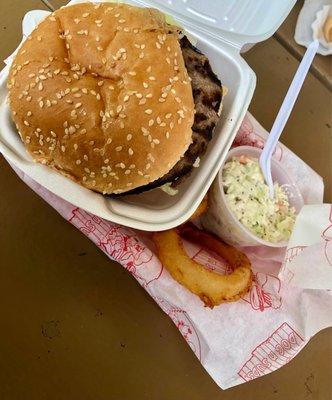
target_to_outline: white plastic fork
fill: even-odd
[[[260,157],[259,162],[264,178],[269,188],[270,197],[274,198],[274,189],[271,171],[271,159],[279,139],[291,113],[297,98],[312,62],[319,46],[318,40],[314,40],[308,47],[298,68],[282,104],[271,130]]]

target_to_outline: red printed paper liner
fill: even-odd
[[[238,302],[225,304],[211,309],[205,308],[200,300],[171,278],[157,258],[150,234],[132,230],[101,219],[60,199],[14,168],[18,174],[30,187],[50,204],[66,219],[90,239],[110,258],[118,262],[131,273],[171,319],[207,371],[219,386],[225,389],[270,373],[286,364],[301,350],[314,334],[332,324],[332,317],[328,305],[332,306],[331,292],[319,290],[304,290],[287,285],[279,280],[278,273],[285,254],[284,249],[248,248],[244,250],[253,264],[254,281],[251,291]],[[321,178],[302,161],[280,143],[274,155],[282,163],[299,187],[307,204],[322,202],[323,186]],[[263,148],[267,133],[248,112],[233,145],[250,145]],[[186,249],[191,257],[211,269],[226,273],[228,268],[223,261],[196,245],[186,243]],[[286,256],[291,257],[302,249],[292,249]],[[324,234],[330,239],[330,224]]]

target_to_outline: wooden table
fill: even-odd
[[[0,308],[1,318],[0,341],[0,400],[83,400],[142,399],[161,400],[172,399],[199,400],[203,399],[308,400],[323,400],[331,398],[332,329],[319,332],[292,362],[280,370],[255,381],[224,391],[218,388],[201,366],[172,323],[126,271],[103,255],[96,247],[20,181],[4,160],[0,157],[1,216],[0,233]],[[282,140],[319,173],[324,177],[326,185],[326,200],[332,202],[332,152],[330,75],[323,79],[322,66],[316,65],[308,78]],[[288,19],[274,37],[256,46],[244,57],[257,73],[258,84],[250,109],[259,121],[269,130],[298,62],[300,54],[292,45],[292,30],[287,28]],[[21,19],[27,10],[48,8],[39,0],[12,0],[0,3],[0,27],[2,34],[0,53],[2,59],[13,49],[20,39]],[[65,1],[50,0],[47,4],[56,7],[63,5]],[[292,26],[295,19],[293,13],[289,19]],[[323,63],[327,65],[332,61],[325,59]]]

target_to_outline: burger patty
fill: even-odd
[[[193,141],[184,155],[177,163],[167,174],[155,181],[122,194],[138,194],[161,186],[167,183],[172,183],[172,187],[176,186],[192,172],[195,161],[205,153],[209,142],[212,138],[214,129],[219,119],[219,114],[222,98],[222,86],[220,81],[213,71],[208,58],[192,45],[185,35],[180,42],[186,68],[191,79],[195,109],[195,115],[194,124],[192,128],[193,133],[192,136]]]

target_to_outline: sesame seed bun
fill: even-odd
[[[150,183],[165,175],[182,157],[191,143],[194,118],[194,104],[191,84],[184,63],[177,32],[165,22],[164,15],[155,10],[139,8],[121,4],[102,4],[83,3],[58,10],[45,19],[32,33],[20,49],[11,68],[8,85],[10,105],[14,122],[28,151],[36,161],[48,165],[88,188],[105,194],[122,193]]]

